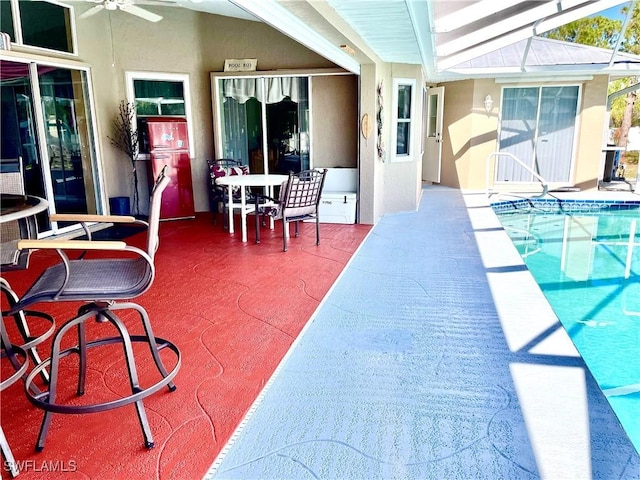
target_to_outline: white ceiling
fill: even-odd
[[[431,82],[459,78],[460,65],[468,66],[472,60],[523,42],[528,42],[537,35],[572,21],[598,13],[609,8],[633,3],[624,0],[366,0],[175,0],[186,8],[217,14],[265,22],[344,68],[358,73],[361,64],[377,61],[397,63],[420,64]],[[616,70],[617,66],[614,62],[606,62],[598,67],[598,71]],[[349,54],[340,49],[340,45],[348,45],[355,53]],[[558,65],[549,65],[551,71],[558,73]],[[466,68],[465,77],[472,76],[472,69]],[[567,70],[573,69],[569,63]]]

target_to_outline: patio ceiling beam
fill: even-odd
[[[324,1],[307,1],[308,5],[320,14],[324,19],[341,33],[346,39],[349,42],[369,59],[374,62],[383,63],[378,55],[365,41],[343,17],[338,14],[334,8]]]
[[[528,0],[482,0],[473,3],[450,14],[443,16],[435,21],[435,33],[444,33],[453,31],[508,8],[518,4],[523,3]]]
[[[428,28],[432,23],[432,10],[429,9],[426,2],[417,2],[409,0],[405,0],[407,8],[418,44],[421,61],[425,76],[429,79],[433,78],[436,73],[435,62],[436,56],[433,42],[433,38]],[[423,20],[427,18],[431,19],[427,23]]]
[[[360,74],[360,63],[348,54],[341,50],[339,45],[335,45],[307,25],[292,13],[280,5],[274,0],[229,0],[229,2],[239,7],[294,40],[350,72]]]
[[[516,29],[524,27],[531,28],[532,19],[542,19],[553,16],[558,13],[558,5],[554,2],[547,2],[533,8],[501,19],[486,26],[457,37],[446,43],[437,46],[436,51],[438,57],[445,57],[459,52],[488,40],[493,39]]]
[[[553,29],[581,18],[587,17],[591,15],[627,2],[623,0],[600,0],[600,1],[587,4],[573,9],[564,13],[543,19],[534,27],[534,25],[529,25],[492,39],[477,44],[457,53],[448,56],[438,57],[437,62],[438,71],[442,71],[453,67],[459,64],[472,59],[526,39],[530,37]]]

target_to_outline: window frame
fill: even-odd
[[[416,99],[416,89],[417,83],[416,79],[406,78],[393,78],[393,85],[392,112],[392,142],[391,140],[392,149],[391,162],[409,162],[413,161],[413,156],[415,149],[415,135],[414,131],[415,123]],[[398,118],[398,104],[400,87],[405,87],[410,86],[411,96],[409,119],[402,119]],[[397,154],[398,140],[398,127],[400,123],[406,123],[409,125],[408,132],[408,146],[407,153]]]
[[[534,143],[537,144],[540,131],[540,127],[539,123],[541,115],[540,109],[542,97],[542,90],[546,88],[569,87],[577,87],[576,110],[573,126],[572,150],[571,157],[569,161],[569,179],[557,181],[546,179],[551,184],[555,187],[573,186],[575,181],[579,143],[580,128],[583,110],[582,105],[584,90],[584,84],[581,82],[569,82],[565,83],[559,82],[542,83],[532,82],[533,83],[511,84],[502,86],[500,97],[500,111],[503,112],[504,108],[505,91],[508,89],[519,89],[534,88],[538,89],[538,98],[536,110],[536,127],[534,137]],[[501,135],[504,128],[503,121],[503,115],[501,114],[497,128],[496,147],[500,150]],[[498,169],[496,164],[494,171],[493,180],[494,184],[505,184],[506,182],[498,179]],[[532,169],[535,158],[535,148],[531,158],[526,161],[519,158]],[[531,175],[531,180],[519,182],[526,185],[538,183]],[[511,180],[507,183],[517,183]]]
[[[194,158],[195,155],[193,118],[192,114],[190,93],[189,74],[154,72],[125,71],[125,79],[127,102],[135,104],[135,94],[134,81],[139,80],[156,81],[179,82],[183,82],[183,96],[185,107],[185,113],[184,117],[187,122],[187,127],[189,138],[189,150],[190,158]],[[146,160],[150,158],[150,154],[140,153],[139,160]],[[137,115],[135,115],[134,121],[134,125],[137,129]],[[161,116],[172,116],[170,115],[158,115]]]
[[[15,37],[11,42],[14,45],[37,52],[53,52],[57,54],[76,57],[78,56],[78,46],[75,14],[73,6],[59,2],[55,0],[39,0],[43,2],[52,4],[68,10],[69,14],[69,25],[71,37],[71,52],[32,45],[24,43],[23,34],[23,30],[19,4],[19,0],[9,0],[12,16],[12,21]]]

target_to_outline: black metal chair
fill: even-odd
[[[209,190],[210,208],[213,214],[213,222],[217,224],[217,219],[219,211],[219,204],[223,205],[222,213],[225,213],[229,203],[227,187],[216,184],[216,179],[223,176],[234,175],[244,175],[249,174],[249,169],[238,161],[230,159],[219,159],[217,160],[208,160],[209,174]],[[234,200],[240,201],[240,192],[238,188],[233,191]],[[224,225],[226,229],[227,224],[226,215],[224,215]]]
[[[275,219],[282,219],[283,231],[283,251],[287,252],[290,233],[289,223],[293,222],[295,227],[295,237],[299,237],[299,222],[305,220],[315,220],[316,230],[316,245],[320,245],[320,234],[318,210],[327,169],[304,170],[298,173],[289,172],[289,177],[280,188],[278,200],[259,194],[255,200],[255,211],[256,243],[260,243],[259,230],[259,213],[270,215]],[[259,205],[265,199],[277,202],[275,206]]]
[[[134,403],[147,448],[153,448],[154,442],[142,401],[146,397],[167,386],[169,391],[176,390],[173,380],[179,369],[181,360],[178,348],[168,341],[154,336],[148,315],[144,308],[130,300],[142,294],[151,287],[155,275],[154,258],[159,242],[158,232],[162,192],[170,181],[165,167],[159,175],[152,192],[148,223],[131,217],[88,215],[62,215],[52,216],[53,221],[97,222],[102,221],[141,224],[147,227],[146,251],[119,241],[77,240],[23,240],[18,243],[20,249],[55,249],[62,261],[46,269],[14,306],[13,311],[18,311],[40,302],[83,301],[77,315],[62,325],[53,337],[51,356],[31,371],[26,380],[27,395],[30,402],[45,412],[36,446],[36,450],[42,450],[53,413],[78,414],[104,411]],[[58,382],[67,378],[60,378],[60,360],[69,355],[77,354],[79,359],[77,386],[77,395],[84,395],[87,366],[87,349],[112,344],[122,344],[127,365],[130,394],[110,400],[87,405],[57,403]],[[142,342],[148,345],[160,378],[157,382],[144,387],[140,385],[135,362],[132,342]],[[86,328],[92,319],[102,323],[109,323],[118,331],[116,336],[86,341]],[[139,314],[144,330],[144,335],[130,335],[126,326],[115,313],[120,310],[134,310]],[[39,394],[32,392],[30,388],[40,371],[50,365],[50,379],[48,390]],[[162,349],[168,349],[174,353],[174,367],[168,372],[159,356]],[[62,351],[61,346],[65,334],[77,327],[77,344]],[[69,258],[67,251],[89,252],[74,259]],[[91,252],[100,250],[100,258],[92,258]]]

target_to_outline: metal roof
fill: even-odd
[[[619,52],[614,54],[611,50],[537,37],[533,37],[504,47],[496,51],[488,53],[461,63],[452,67],[448,71],[448,75],[463,75],[488,76],[536,74],[544,73],[553,74],[572,72],[580,75],[606,73],[621,73],[640,69],[640,56],[632,55]]]

